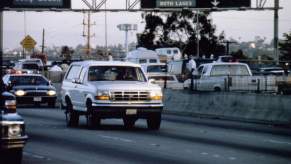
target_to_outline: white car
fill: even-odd
[[[166,88],[173,89],[178,89],[176,90],[183,89],[183,83],[181,83],[178,81],[176,76],[174,75],[163,73],[148,73],[147,75],[149,79],[153,79],[155,84],[157,84],[161,87],[164,88],[166,84]]]
[[[75,62],[71,64],[64,78],[61,89],[62,99],[62,103],[66,108],[66,112],[68,117],[67,122],[68,126],[77,126],[78,124],[80,115],[85,115],[89,126],[93,127],[100,124],[100,119],[107,118],[122,118],[126,127],[133,127],[138,118],[143,118],[147,120],[147,124],[150,129],[159,129],[161,121],[161,113],[163,109],[163,104],[162,99],[163,95],[160,87],[149,82],[142,70],[140,65],[129,62],[105,61],[85,61],[81,62]]]

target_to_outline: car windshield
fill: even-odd
[[[147,72],[166,72],[166,70],[165,66],[158,65],[154,65],[152,66],[148,66],[147,68]]]
[[[49,83],[46,79],[40,76],[11,76],[10,79],[11,83],[15,86],[20,85],[48,85]]]
[[[120,66],[94,66],[89,68],[88,77],[88,81],[142,81],[142,82],[146,81],[146,80],[140,68],[136,67]]]
[[[23,64],[23,69],[37,69],[35,70],[39,69],[38,65],[33,63],[27,63]]]

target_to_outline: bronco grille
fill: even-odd
[[[111,92],[111,99],[114,101],[144,101],[149,100],[149,92],[143,92],[137,91],[139,92],[133,91],[122,91],[120,92]]]

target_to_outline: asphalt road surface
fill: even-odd
[[[147,130],[146,121],[140,120],[137,122],[135,128],[128,130],[124,128],[122,120],[116,119],[102,120],[102,125],[99,129],[93,130],[87,129],[86,125],[85,118],[80,119],[80,126],[77,128],[68,128],[65,124],[65,117],[64,112],[58,109],[38,108],[18,108],[18,112],[24,117],[29,140],[24,150],[23,159],[23,164],[58,163],[76,163],[101,164],[146,163],[173,164],[177,163],[202,164],[248,164],[252,163],[261,164],[291,164],[291,128],[238,122],[207,119],[169,115],[163,115],[162,128],[158,131]]]

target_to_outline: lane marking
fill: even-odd
[[[111,139],[112,140],[124,142],[129,143],[135,143],[135,141],[129,139],[117,137],[103,135],[99,135],[99,137],[106,139]]]
[[[278,144],[284,144],[291,145],[291,143],[289,142],[279,141],[270,139],[268,140],[264,140],[264,142],[268,142]]]
[[[238,158],[234,157],[230,157],[227,159],[232,160],[236,160]]]
[[[210,153],[205,152],[203,152],[199,154],[203,155],[208,155]]]

